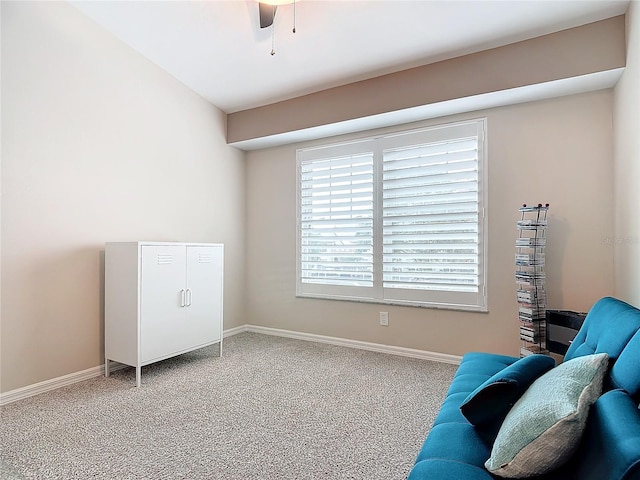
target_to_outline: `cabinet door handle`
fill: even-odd
[[[192,302],[192,293],[191,289],[186,289],[186,297],[187,301],[186,302],[186,307],[191,306]]]
[[[185,289],[181,289],[180,291],[181,299],[181,307],[185,307],[186,305],[186,293]]]

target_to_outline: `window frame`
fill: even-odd
[[[487,206],[488,194],[487,181],[488,177],[487,154],[487,118],[483,117],[456,122],[396,131],[340,142],[301,148],[296,151],[296,297],[337,300],[482,312],[488,312],[487,289],[487,229],[488,223]],[[471,294],[438,290],[393,289],[383,287],[382,271],[383,267],[383,151],[391,147],[416,145],[415,140],[430,142],[448,141],[471,136],[477,137],[477,152],[478,248],[478,291]],[[373,287],[326,285],[302,282],[302,193],[302,163],[340,155],[363,152],[367,150],[373,152]]]

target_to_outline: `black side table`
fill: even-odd
[[[570,345],[584,321],[586,313],[577,312],[565,310],[546,310],[547,330],[547,348],[549,352],[564,355],[568,349]]]

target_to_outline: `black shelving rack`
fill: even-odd
[[[546,328],[546,310],[547,300],[545,288],[546,279],[544,270],[545,264],[545,254],[548,204],[538,204],[534,206],[528,206],[524,204],[519,210],[521,219],[517,222],[518,236],[516,243],[516,251],[515,258],[516,270],[515,275],[517,286],[518,319],[520,324],[520,338],[521,342],[520,355],[522,357],[536,353],[548,354]]]

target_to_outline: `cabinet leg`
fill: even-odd
[[[137,367],[136,368],[136,387],[140,387],[141,385],[141,367],[139,366]]]
[[[105,377],[109,377],[110,373],[109,363],[109,359],[105,357],[105,366],[104,364],[105,370]]]

